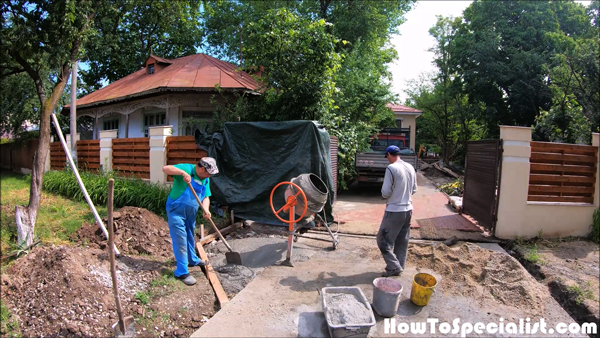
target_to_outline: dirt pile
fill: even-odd
[[[106,254],[99,250],[68,247],[36,247],[30,254],[20,259],[8,269],[7,273],[2,275],[1,295],[13,316],[21,323],[21,333],[25,336],[55,336],[60,335],[107,336],[111,334],[110,325],[116,321],[116,314],[112,286]],[[118,271],[122,304],[127,304],[133,297],[136,291],[145,288],[153,277],[151,271]]]
[[[511,306],[533,313],[543,313],[546,292],[543,287],[526,271],[516,259],[504,253],[491,251],[469,243],[466,243],[456,248],[451,248],[443,244],[431,246],[415,244],[409,248],[408,263],[422,269],[426,268],[435,271],[443,276],[442,281],[438,283],[440,291],[467,296],[482,302],[492,301]]]
[[[149,211],[143,208],[131,207],[124,207],[113,214],[115,234],[115,244],[120,251],[125,254],[144,254],[169,258],[173,257],[172,247],[168,224],[164,219]],[[107,246],[107,240],[102,231],[96,224],[85,224],[80,228],[76,234],[76,240],[82,244],[88,244],[92,247],[103,249]]]

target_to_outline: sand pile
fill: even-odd
[[[533,312],[543,312],[544,302],[547,292],[521,265],[517,260],[506,254],[485,249],[473,244],[466,243],[456,248],[450,248],[443,244],[433,246],[414,244],[409,248],[408,263],[415,266],[419,269],[425,268],[430,269],[442,275],[443,279],[438,284],[438,290],[473,298],[481,302],[488,302],[493,301],[506,305]]]
[[[329,293],[325,294],[327,307],[326,315],[332,325],[351,324],[363,324],[371,322],[371,312],[354,294],[334,293]]]

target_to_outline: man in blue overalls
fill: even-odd
[[[195,220],[200,206],[188,185],[190,182],[207,212],[203,217],[208,220],[211,216],[209,209],[210,203],[209,199],[211,195],[209,183],[209,177],[218,173],[216,162],[213,158],[203,157],[197,165],[185,163],[174,165],[163,166],[163,172],[174,177],[174,181],[166,205],[167,216],[174,254],[177,264],[173,275],[187,285],[193,285],[197,282],[194,277],[189,274],[188,267],[197,266],[204,266],[204,262],[195,253]]]

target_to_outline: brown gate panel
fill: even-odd
[[[471,216],[486,228],[493,228],[496,220],[497,202],[499,190],[499,181],[501,165],[501,159],[502,145],[501,140],[487,140],[485,141],[473,141],[467,142],[466,163],[463,202],[463,212]]]
[[[113,159],[113,170],[118,171],[120,176],[128,176],[146,179],[150,178],[149,138],[128,138],[124,139],[112,139]]]
[[[77,152],[77,164],[78,168],[82,170],[97,171],[100,167],[100,140],[80,140],[76,142]]]
[[[63,170],[65,167],[67,162],[67,158],[62,145],[61,142],[51,142],[50,145],[50,160],[51,170]]]
[[[172,136],[166,138],[167,156],[167,165],[173,165],[183,163],[189,163],[194,164],[198,163],[200,159],[207,156],[207,152],[204,150],[199,148],[195,140],[194,136]],[[169,182],[173,182],[173,177],[168,174],[167,181]]]

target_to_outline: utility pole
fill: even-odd
[[[77,160],[76,143],[76,133],[77,135],[76,126],[76,110],[77,88],[77,71],[78,63],[76,60],[73,65],[72,71],[71,88],[71,93],[70,116],[70,123],[71,145],[71,151],[72,157],[75,161]]]

